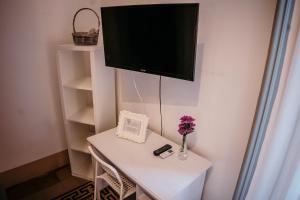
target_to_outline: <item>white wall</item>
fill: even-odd
[[[265,0],[245,1],[231,0],[224,1],[200,0],[199,30],[198,41],[198,51],[196,67],[196,80],[192,82],[162,77],[162,107],[164,136],[180,143],[181,138],[177,132],[177,125],[181,116],[185,114],[191,115],[196,118],[197,130],[191,137],[189,142],[192,149],[213,162],[213,168],[209,171],[204,192],[204,199],[221,200],[231,199],[238,176],[250,131],[260,87],[265,64],[275,8],[276,0]],[[118,69],[118,102],[119,110],[126,109],[132,111],[147,114],[150,118],[150,128],[158,132],[160,131],[160,122],[158,92],[158,76],[126,71]],[[133,3],[147,3],[151,1],[113,1],[107,0],[102,4],[109,5]],[[133,78],[136,78],[137,86],[143,99],[143,103],[139,100],[133,84]],[[179,2],[177,1],[157,1],[150,2]]]
[[[0,46],[0,63],[1,67],[0,80],[0,97],[1,101],[0,112],[0,172],[8,170],[55,153],[66,149],[61,113],[56,68],[56,53],[55,48],[57,44],[71,42],[72,24],[73,16],[76,10],[82,7],[93,7],[99,12],[99,3],[94,0],[29,0],[25,1],[11,0],[0,0],[0,25],[1,29]],[[94,26],[95,18],[87,13],[79,17],[78,25],[80,30],[86,28],[89,24]],[[83,21],[82,18],[88,19],[92,19]]]

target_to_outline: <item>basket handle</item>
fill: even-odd
[[[92,9],[90,8],[82,8],[80,9],[79,9],[76,13],[73,18],[73,32],[76,33],[75,26],[75,22],[77,14],[83,10],[89,10],[93,12],[96,16],[98,21],[98,30],[99,32],[100,22],[98,14]]]

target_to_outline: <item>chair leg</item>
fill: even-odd
[[[97,200],[97,187],[98,189],[97,185],[97,181],[95,178],[94,187],[94,200]],[[100,198],[98,199],[100,200]]]
[[[124,189],[121,189],[121,191],[119,195],[120,199],[121,200],[123,200],[123,196],[122,191]]]
[[[97,180],[98,184],[99,188],[98,186],[97,196],[98,200],[101,200],[100,193],[101,190],[103,186],[101,185],[103,185],[103,181],[101,179],[99,180],[100,179]],[[100,182],[100,183],[99,184],[99,182]]]
[[[95,188],[94,195],[94,200],[101,200],[100,193],[100,192],[105,186],[105,184],[103,180],[98,178],[99,179],[95,179],[95,186],[98,186],[96,187]],[[96,197],[98,198],[95,199],[95,197]]]
[[[94,200],[97,200],[98,193],[97,194],[98,186],[97,188],[98,184],[97,176],[98,174],[98,164],[96,161],[95,165],[94,178]],[[100,200],[100,197],[98,197],[99,200]]]

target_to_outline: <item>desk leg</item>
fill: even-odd
[[[153,199],[149,197],[139,185],[136,185],[136,200],[153,200]]]
[[[202,196],[202,193],[205,179],[206,173],[207,172],[205,172],[194,181],[186,188],[179,193],[180,194],[175,195],[173,199],[171,200],[200,200]]]
[[[186,188],[172,198],[172,200],[200,200],[202,195],[202,192],[204,184],[206,173],[206,172],[200,176]],[[136,199],[139,200],[153,200],[155,199],[151,197],[138,185],[136,185]]]

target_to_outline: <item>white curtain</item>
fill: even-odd
[[[275,119],[275,123],[270,123],[267,133],[258,162],[246,199],[249,200],[284,200],[300,200],[300,35],[298,31],[297,42],[295,48],[285,88],[279,106],[278,112],[273,112],[272,115],[276,115]]]

